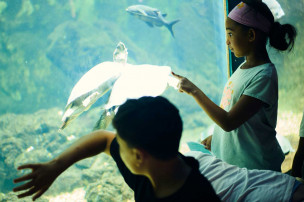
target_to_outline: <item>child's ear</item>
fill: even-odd
[[[249,42],[253,42],[256,38],[256,31],[254,29],[250,28],[248,32],[248,34]]]
[[[138,166],[140,166],[143,162],[146,156],[145,151],[144,151],[140,149],[134,148],[133,151],[134,156],[135,154],[136,164]]]

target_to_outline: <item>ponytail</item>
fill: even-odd
[[[293,49],[295,41],[295,38],[297,34],[295,27],[289,24],[284,24],[282,25],[278,22],[274,22],[269,34],[269,42],[271,46],[279,50],[284,51],[288,49],[290,49],[287,51],[291,51]]]
[[[243,0],[243,2],[247,4],[255,10],[260,13],[269,20],[270,23],[272,23],[272,26],[269,33],[268,32],[270,46],[271,46],[277,49],[277,50],[284,51],[288,49],[290,51],[293,49],[295,41],[297,34],[296,30],[294,26],[290,24],[285,24],[281,25],[279,22],[275,22],[274,19],[273,15],[269,8],[266,4],[261,1],[255,0]]]

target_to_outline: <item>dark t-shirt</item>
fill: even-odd
[[[192,169],[184,185],[174,194],[164,198],[157,198],[155,197],[152,185],[148,178],[144,176],[132,174],[125,165],[122,160],[119,153],[119,146],[115,137],[111,145],[110,152],[118,167],[124,179],[129,186],[134,192],[135,202],[169,202],[193,202],[206,201],[211,202],[216,201],[220,201],[208,180],[200,173],[198,168],[199,164],[194,158],[190,157],[186,157],[180,154],[185,161]]]

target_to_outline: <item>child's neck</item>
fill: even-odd
[[[179,189],[183,186],[189,175],[192,169],[189,165],[187,165],[183,159],[182,160],[180,156],[176,158],[163,163],[159,163],[151,170],[149,178],[152,184],[153,190],[154,188],[154,193],[157,198],[161,198],[166,197],[173,194]]]
[[[271,63],[271,61],[267,52],[266,48],[261,51],[257,51],[253,52],[245,57],[246,61],[242,66],[241,68],[244,69],[246,69],[261,65],[267,63]]]

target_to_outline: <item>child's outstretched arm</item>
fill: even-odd
[[[20,198],[28,196],[33,195],[33,200],[39,198],[51,185],[59,175],[63,172],[69,167],[78,161],[98,154],[104,152],[110,155],[110,146],[112,141],[115,137],[115,134],[107,131],[99,130],[100,131],[95,131],[81,138],[77,141],[70,147],[57,157],[49,162],[36,164],[28,164],[18,167],[18,170],[28,168],[32,169],[32,172],[28,174],[14,180],[15,183],[26,181],[28,182],[13,189],[14,192],[21,191],[26,191],[18,196]]]
[[[242,95],[236,104],[232,108],[229,112],[226,111],[217,105],[206,96],[202,90],[201,90],[194,84],[186,78],[182,76],[176,74],[172,72],[173,75],[180,80],[178,87],[180,92],[185,92],[193,97],[196,101],[212,120],[224,130],[226,131],[230,131],[235,129],[245,122],[260,110],[264,104],[262,101],[252,97],[244,95]]]

